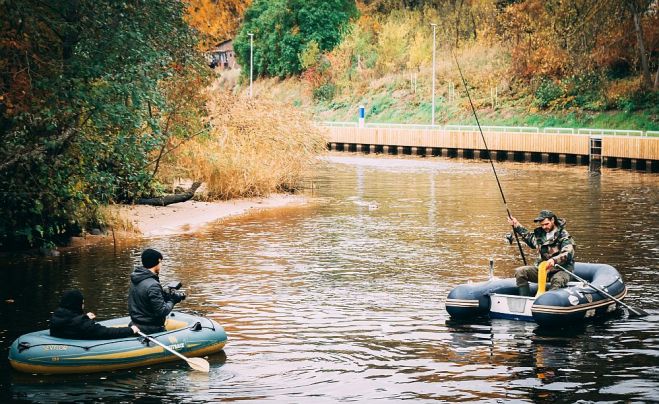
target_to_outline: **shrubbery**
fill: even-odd
[[[234,49],[241,65],[250,66],[250,33],[254,34],[254,60],[253,71],[256,76],[284,77],[300,74],[303,70],[301,55],[310,49],[310,45],[313,41],[321,52],[330,51],[339,43],[347,29],[350,19],[358,15],[354,0],[255,0],[244,16],[244,22],[234,41]]]
[[[205,182],[208,198],[228,199],[237,197],[264,196],[276,191],[289,191],[300,187],[317,155],[326,149],[326,138],[311,121],[309,117],[295,108],[265,98],[253,99],[236,97],[213,86],[210,91],[215,95],[208,105],[211,128],[209,134],[194,139],[178,148],[166,161],[162,173],[163,180],[170,181],[178,177],[191,178]]]
[[[105,0],[86,2],[65,0],[52,7],[45,2],[0,2],[0,90],[0,196],[0,248],[39,246],[61,240],[100,220],[97,214],[97,206],[113,201],[129,201],[154,191],[158,157],[190,134],[202,130],[203,101],[198,90],[206,85],[202,56],[196,50],[197,38],[183,19],[183,3],[146,0],[138,4]]]

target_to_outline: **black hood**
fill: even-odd
[[[132,284],[136,285],[144,280],[149,278],[153,278],[159,282],[158,276],[149,270],[143,267],[136,267],[130,276]]]
[[[59,307],[53,313],[50,320],[51,328],[59,329],[63,329],[73,327],[74,324],[81,322],[82,315],[63,307]]]
[[[84,299],[82,293],[78,290],[67,290],[63,295],[61,299],[59,307],[67,309],[75,313],[79,314],[83,314],[83,303]]]

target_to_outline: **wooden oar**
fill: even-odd
[[[155,343],[171,353],[186,361],[191,368],[198,371],[208,373],[210,369],[210,365],[205,359],[201,358],[188,358],[171,348],[161,343],[154,338],[149,336],[145,334],[138,330],[138,334],[144,338]]]
[[[644,317],[650,314],[641,309],[635,309],[608,293],[600,287],[596,286],[575,274],[571,272],[556,263],[554,266],[559,269],[567,273],[571,276],[580,281],[595,289],[602,294],[612,299],[629,310],[629,317]]]

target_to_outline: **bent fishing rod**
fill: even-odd
[[[500,193],[509,219],[513,219],[511,213],[507,205],[506,199],[491,157],[491,153],[488,147],[474,106],[469,93],[466,81],[464,77],[456,56],[452,49],[451,51],[457,67],[464,87],[474,116],[489,159]],[[515,230],[514,225],[511,225],[515,239],[517,243],[524,265],[528,265],[517,233]]]

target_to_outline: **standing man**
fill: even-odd
[[[557,217],[554,213],[548,210],[542,210],[534,221],[540,225],[531,232],[524,228],[513,216],[508,219],[509,223],[529,247],[537,249],[539,256],[534,265],[518,267],[515,271],[516,282],[521,296],[531,296],[529,281],[538,283],[538,265],[543,261],[547,261],[547,274],[550,285],[550,290],[566,287],[570,279],[569,275],[555,267],[556,263],[571,272],[574,270],[574,243],[570,235],[565,229],[566,221]]]
[[[141,256],[142,267],[138,267],[132,272],[128,300],[128,306],[131,319],[131,325],[137,325],[142,332],[149,334],[165,331],[165,319],[172,310],[174,305],[184,299],[185,294],[166,294],[159,281],[159,273],[162,266],[163,255],[158,251],[153,249],[145,249]]]

